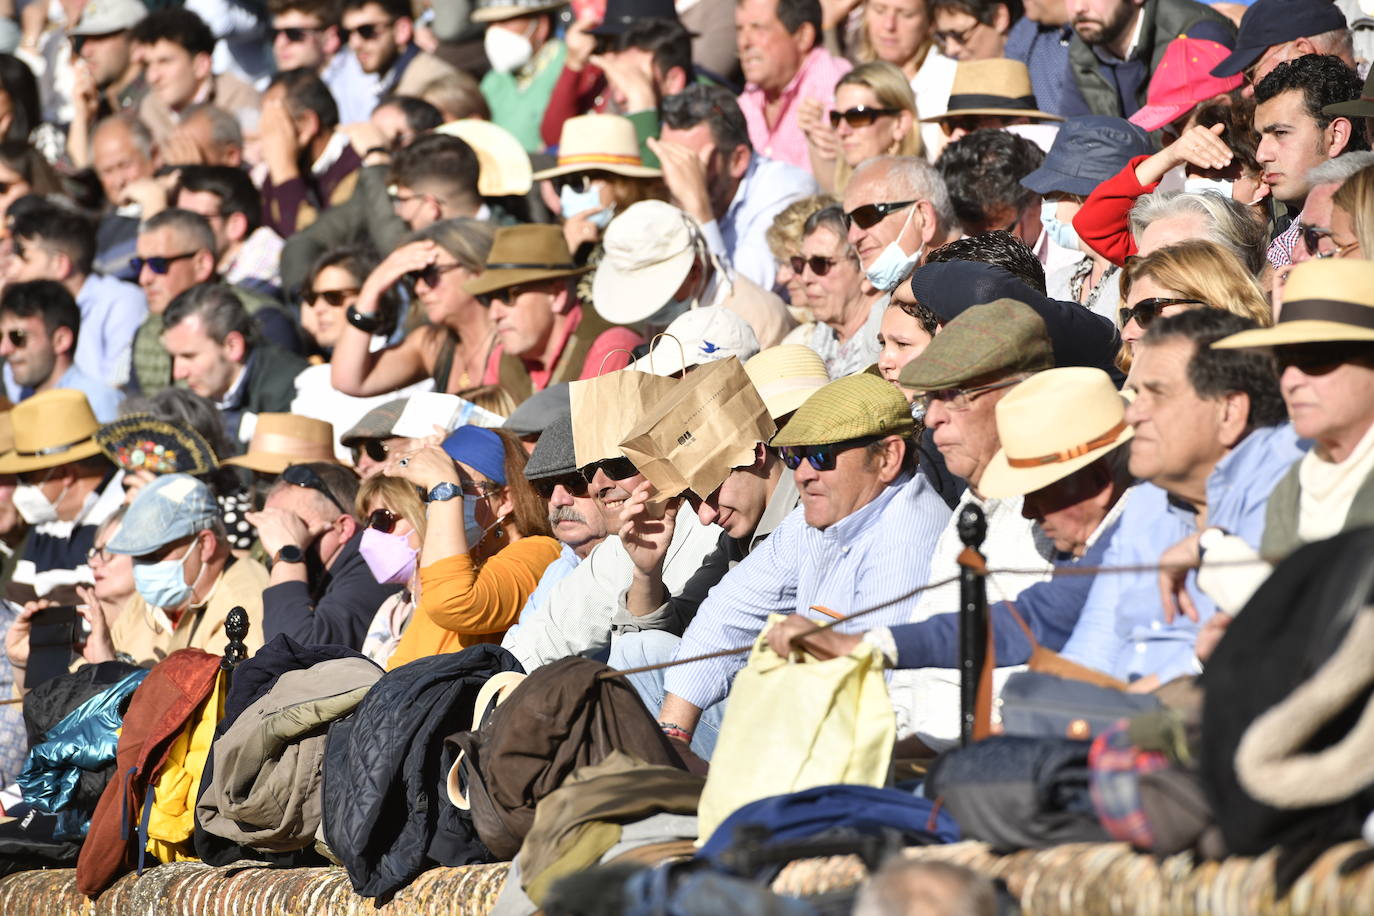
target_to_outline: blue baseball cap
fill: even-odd
[[[472,468],[491,480],[503,485],[507,483],[505,467],[505,448],[501,437],[491,429],[469,425],[457,427],[443,443],[442,448],[451,458]]]
[[[1348,27],[1345,15],[1332,0],[1256,0],[1246,11],[1241,20],[1233,52],[1210,71],[1213,77],[1226,77],[1241,73],[1258,61],[1270,47]]]
[[[1148,134],[1139,127],[1122,118],[1094,115],[1068,119],[1060,129],[1042,165],[1021,180],[1023,186],[1040,194],[1060,193],[1087,196],[1103,181],[1117,174],[1136,156],[1153,154],[1155,150]]]
[[[137,557],[147,555],[177,541],[208,529],[220,515],[220,507],[214,495],[205,483],[190,475],[177,473],[160,476],[140,489],[129,507],[115,536],[105,547],[109,552]]]

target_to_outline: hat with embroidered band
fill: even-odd
[[[100,454],[100,447],[94,438],[99,426],[84,393],[74,389],[50,389],[36,394],[15,405],[9,413],[14,434],[12,449],[0,456],[0,474],[14,474],[56,467]]]
[[[949,97],[947,110],[938,115],[919,119],[923,122],[938,122],[946,119],[970,115],[986,115],[1029,118],[1046,121],[1064,121],[1062,116],[1041,111],[1037,107],[1028,68],[1025,63],[1015,60],[997,58],[977,61],[962,61],[957,64]]]
[[[579,276],[593,269],[591,265],[579,266],[575,264],[560,226],[548,224],[524,224],[498,227],[482,273],[467,282],[463,288],[471,295],[476,296],[494,292],[522,284],[565,277]]]
[[[542,180],[578,172],[598,170],[630,177],[660,177],[661,169],[644,165],[634,125],[628,118],[613,114],[588,114],[569,118],[562,127],[555,166],[532,174],[534,179]]]
[[[828,384],[830,380],[824,362],[816,351],[807,346],[798,344],[783,344],[762,350],[745,363],[745,368],[774,420],[778,421],[802,406],[811,395]]]
[[[484,3],[480,1],[470,15],[470,21],[478,23],[496,22],[554,11],[568,5],[568,0],[488,0]]]
[[[743,362],[759,352],[758,341],[751,327],[742,317],[721,305],[688,310],[673,320],[649,353],[632,364],[629,368],[662,376],[669,376],[700,365],[734,356]]]
[[[1325,258],[1305,261],[1293,267],[1284,286],[1283,304],[1277,322],[1271,327],[1243,331],[1214,342],[1213,348],[1239,348],[1342,341],[1374,341],[1374,262],[1355,258]]]
[[[1085,367],[1066,367],[1041,371],[1013,388],[995,407],[996,425],[1001,447],[990,461],[978,484],[980,495],[998,499],[1026,495],[1063,479],[1131,439],[1134,431],[1125,421],[1125,401],[1103,370]]]
[[[477,118],[465,118],[444,124],[435,129],[435,133],[458,137],[471,147],[479,162],[478,192],[482,197],[524,196],[532,188],[532,167],[529,155],[516,137],[506,129],[490,121]]]
[[[1155,131],[1171,123],[1190,111],[1200,103],[1220,94],[1225,94],[1239,87],[1244,80],[1240,74],[1222,77],[1211,76],[1211,70],[1230,53],[1229,49],[1217,42],[1180,36],[1170,42],[1159,65],[1150,78],[1146,104],[1127,120],[1147,131]]]
[[[184,473],[194,475],[205,474],[217,467],[218,461],[204,438],[192,428],[175,425],[145,413],[134,413],[102,426],[96,433],[96,442],[107,457],[118,466],[129,471],[148,471],[155,474]]]
[[[878,377],[863,372],[830,382],[808,398],[771,442],[774,447],[823,445],[867,437],[892,435],[909,436],[915,428],[908,404],[894,386]]]
[[[663,201],[645,200],[632,205],[612,218],[603,235],[603,256],[593,280],[593,303],[598,313],[608,321],[619,324],[631,324],[648,318],[665,307],[676,295],[699,257],[706,258],[705,244],[694,220],[682,210]]]
[[[324,421],[290,413],[263,413],[258,415],[256,426],[247,452],[243,455],[223,460],[221,464],[244,467],[264,474],[281,474],[289,465],[316,462],[338,463],[334,453],[332,424]]]

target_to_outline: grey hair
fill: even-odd
[[[1340,28],[1316,35],[1309,38],[1317,53],[1344,57],[1354,58],[1353,32],[1352,28]]]
[[[219,255],[214,235],[207,219],[198,213],[180,208],[168,208],[143,221],[139,228],[140,235],[166,228],[170,228],[183,240],[198,250],[202,249],[210,252],[217,260]]]
[[[90,134],[92,146],[96,137],[101,131],[113,126],[122,126],[127,130],[134,145],[145,158],[151,160],[153,155],[154,139],[148,127],[139,119],[127,113],[119,113],[108,117],[99,122]]]
[[[230,113],[208,102],[190,106],[184,113],[181,120],[185,122],[195,116],[202,115],[209,119],[211,142],[220,148],[233,147],[243,150],[244,142],[243,132],[239,121]]]
[[[1207,238],[1235,254],[1252,274],[1258,275],[1263,267],[1268,243],[1267,228],[1253,217],[1246,206],[1217,193],[1171,191],[1148,194],[1139,198],[1129,212],[1129,224],[1132,237],[1137,243],[1146,228],[1155,221],[1185,215],[1200,215],[1206,219],[1209,229]]]
[[[885,171],[892,193],[900,198],[913,198],[930,202],[941,224],[946,227],[957,225],[957,219],[945,182],[937,170],[923,158],[911,156],[876,156],[863,161],[855,170],[855,175],[875,168]]]
[[[1308,171],[1306,178],[1311,187],[1329,184],[1342,184],[1358,172],[1369,166],[1374,165],[1374,151],[1350,151],[1328,160]]]

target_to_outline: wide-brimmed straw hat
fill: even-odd
[[[1133,429],[1125,421],[1125,402],[1107,374],[1098,368],[1066,367],[1041,371],[1013,388],[995,407],[996,424],[1001,447],[991,459],[977,486],[982,497],[1007,498],[1032,493],[1069,476],[1133,437]]]
[[[591,266],[579,266],[574,262],[561,228],[550,224],[524,224],[498,228],[482,273],[466,283],[464,289],[471,295],[480,295],[522,284],[543,280],[581,275],[591,270]]]
[[[1242,348],[1339,341],[1374,341],[1374,262],[1361,259],[1328,258],[1305,261],[1292,268],[1284,288],[1282,309],[1277,323],[1271,327],[1243,331],[1214,342],[1214,348]]]
[[[38,393],[16,405],[10,412],[13,434],[13,447],[0,457],[0,474],[14,474],[56,467],[100,454],[100,448],[94,438],[99,426],[85,395],[76,389],[53,389]]]
[[[1041,111],[1037,107],[1027,66],[1018,60],[998,59],[958,62],[946,111],[941,114],[920,119],[924,122],[938,122],[947,118],[971,115],[987,115],[1030,118],[1042,120],[1064,121],[1062,116]]]
[[[563,123],[555,166],[535,173],[532,178],[541,180],[583,171],[600,170],[630,177],[661,177],[661,169],[644,165],[634,125],[628,118],[613,114],[588,114],[570,118]]]
[[[318,462],[338,463],[334,451],[334,435],[331,423],[316,419],[288,413],[263,413],[258,416],[256,427],[246,454],[225,460],[222,464],[240,466],[266,474],[281,474],[289,465]]]
[[[813,348],[799,344],[783,344],[762,350],[745,363],[745,369],[775,421],[797,410],[815,392],[830,382],[824,362]]]
[[[485,23],[501,21],[557,10],[569,4],[566,0],[489,0],[484,3],[480,1],[469,17],[472,22]]]
[[[520,141],[508,130],[490,121],[476,118],[467,118],[446,123],[437,128],[435,132],[459,138],[470,146],[479,160],[478,192],[482,197],[524,196],[532,188],[532,168],[529,156]]]

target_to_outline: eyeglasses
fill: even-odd
[[[489,308],[495,300],[510,303],[526,292],[536,289],[536,285],[515,285],[502,289],[475,295],[474,298],[482,308]]]
[[[21,349],[25,347],[28,339],[28,331],[20,329],[11,329],[5,332],[5,335],[12,347]]]
[[[1351,363],[1370,365],[1374,360],[1374,345],[1336,341],[1276,346],[1273,351],[1280,372],[1291,366],[1308,376],[1319,376],[1328,374],[1344,364]]]
[[[576,498],[586,498],[589,494],[588,481],[577,473],[554,477],[542,478],[530,482],[538,494],[546,501],[552,498],[555,488],[562,486],[572,496]]]
[[[1119,309],[1120,326],[1124,328],[1133,318],[1142,330],[1148,328],[1164,307],[1172,305],[1183,305],[1188,304],[1207,305],[1201,299],[1157,297],[1142,300],[1132,307]]]
[[[310,36],[322,32],[323,28],[313,27],[288,27],[284,28],[274,28],[270,30],[271,39],[274,44],[278,38],[285,37],[288,43],[294,44],[303,42]]]
[[[98,562],[102,564],[109,562],[112,556],[104,546],[89,548],[86,554],[88,565]]]
[[[977,397],[985,393],[1013,386],[1020,383],[1022,379],[1018,377],[984,385],[967,388],[952,388],[932,390],[917,396],[915,400],[928,412],[933,401],[940,400],[949,411],[962,412],[969,410]]]
[[[140,274],[145,265],[155,274],[164,275],[168,273],[172,264],[178,261],[195,256],[200,251],[191,251],[180,254],[169,256],[156,256],[145,258],[136,256],[130,259],[130,267],[134,274]]]
[[[434,289],[441,282],[443,274],[463,266],[459,263],[455,262],[447,265],[431,264],[420,270],[409,272],[407,276],[415,283],[423,282],[427,286]]]
[[[779,450],[784,465],[791,470],[798,470],[804,458],[816,471],[830,471],[835,469],[838,455],[842,452],[866,446],[881,440],[883,436],[868,436],[840,442],[821,445],[803,446],[782,446]]]
[[[951,44],[956,44],[960,46],[967,46],[974,33],[984,23],[976,22],[964,31],[949,30],[933,32],[933,38],[936,44],[940,45],[942,49],[947,47]]]
[[[636,475],[639,471],[630,460],[622,456],[591,463],[581,469],[581,475],[588,484],[592,483],[595,473],[599,469],[610,479],[614,481],[621,481]]]
[[[303,303],[313,306],[321,298],[331,307],[340,307],[346,304],[347,298],[356,295],[360,292],[360,288],[354,287],[353,288],[330,290],[308,290],[303,295]]]
[[[841,112],[832,110],[829,114],[829,118],[832,128],[837,128],[842,121],[852,128],[861,128],[871,126],[878,118],[897,114],[900,109],[892,108],[876,108],[860,105]]]
[[[383,507],[373,510],[368,517],[367,528],[374,529],[385,534],[391,534],[394,530],[399,517],[391,510]]]
[[[380,34],[382,30],[388,28],[393,24],[394,20],[389,20],[385,22],[360,24],[352,28],[338,28],[341,43],[348,43],[354,34],[366,41],[374,40]]]
[[[796,275],[801,276],[807,266],[817,277],[822,277],[828,274],[831,269],[835,264],[840,263],[839,259],[816,256],[805,257],[801,256],[791,256],[789,260],[791,268]]]
[[[307,465],[289,465],[281,475],[281,479],[293,485],[314,490],[324,496],[345,515],[351,514],[329,490],[320,476],[311,468]]]
[[[1359,245],[1358,240],[1325,252],[1320,250],[1320,244],[1323,238],[1331,238],[1331,230],[1312,226],[1302,226],[1300,236],[1303,244],[1309,256],[1314,259],[1338,258]]]
[[[480,498],[484,498],[501,489],[501,485],[493,482],[485,481],[471,482],[473,481],[461,482],[459,488],[464,495]]]
[[[890,215],[915,204],[916,200],[876,203],[864,205],[844,213],[844,222],[847,230],[851,225],[857,224],[861,229],[869,229]]]

